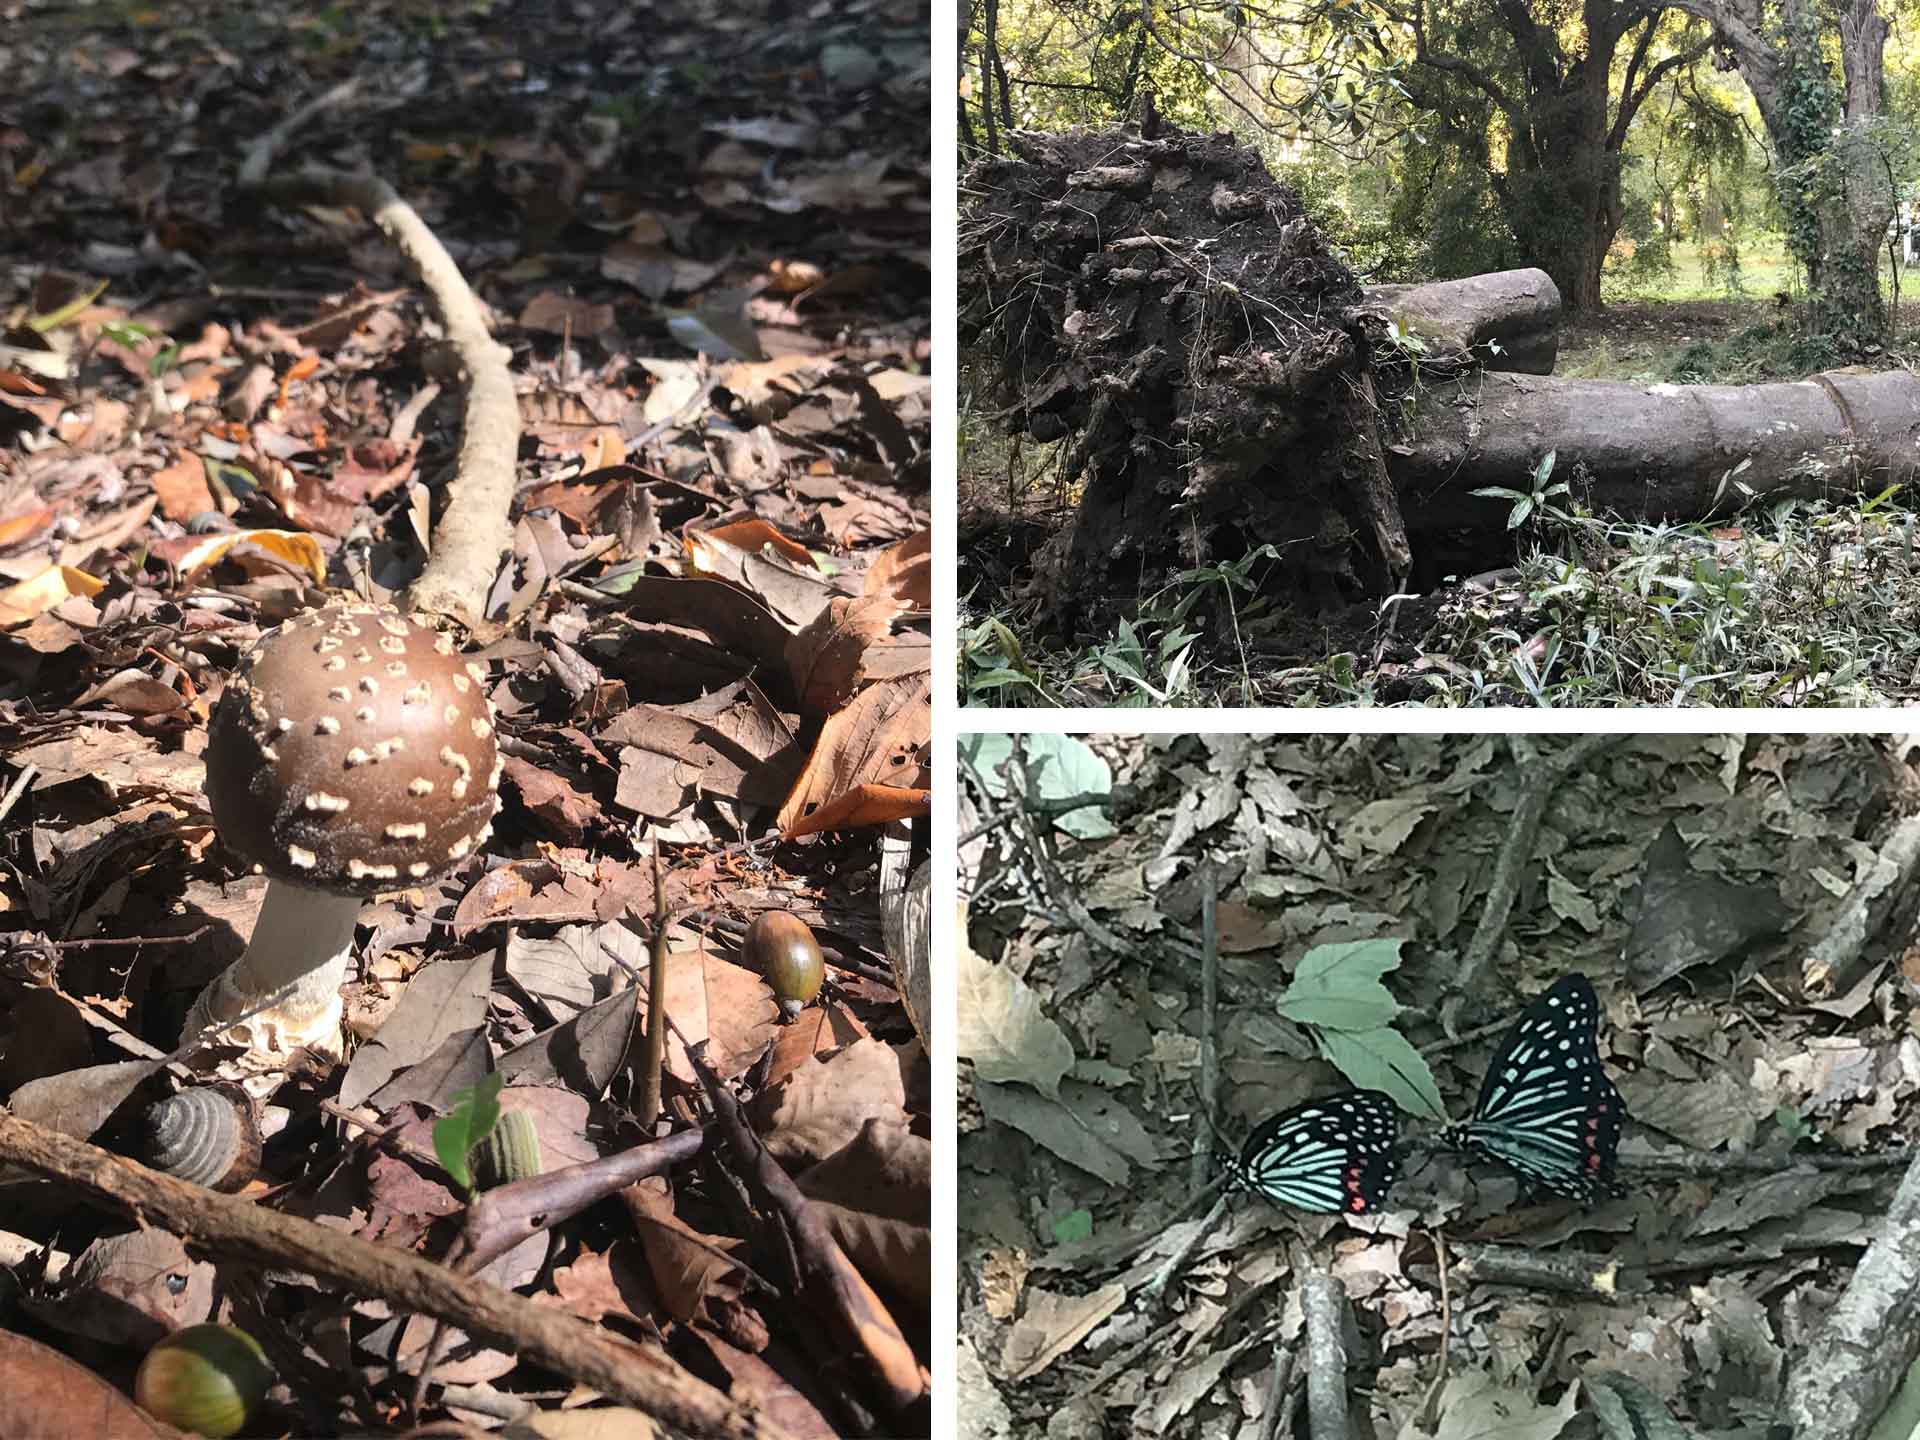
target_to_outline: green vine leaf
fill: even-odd
[[[435,1123],[433,1134],[436,1155],[449,1175],[462,1190],[470,1194],[475,1187],[470,1161],[471,1150],[488,1137],[499,1121],[501,1110],[498,1098],[505,1078],[497,1072],[487,1076],[476,1085],[454,1094],[449,1114]]]

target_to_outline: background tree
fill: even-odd
[[[1891,319],[1878,283],[1881,250],[1897,203],[1894,128],[1884,121],[1884,55],[1890,27],[1876,0],[1672,0],[1678,7],[1712,21],[1723,64],[1737,68],[1749,89],[1772,143],[1789,247],[1806,271],[1811,299],[1809,327],[1857,347],[1881,344],[1890,334]]]
[[[1410,8],[1389,12],[1412,42],[1414,63],[1401,78],[1413,106],[1431,119],[1441,140],[1487,176],[1523,262],[1548,271],[1571,312],[1599,307],[1602,267],[1623,218],[1623,157],[1632,125],[1643,104],[1670,74],[1698,61],[1709,48],[1704,26],[1676,24],[1663,0],[1582,0],[1578,3],[1502,0],[1417,0]]]

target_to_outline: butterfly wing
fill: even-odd
[[[1372,1214],[1379,1209],[1396,1175],[1395,1145],[1399,1110],[1390,1095],[1374,1090],[1351,1090],[1300,1105],[1264,1121],[1248,1138],[1233,1169],[1237,1181],[1277,1202],[1314,1213]]]
[[[1448,1142],[1505,1164],[1536,1186],[1588,1202],[1621,1192],[1614,1179],[1616,1149],[1624,1113],[1624,1103],[1601,1065],[1597,1045],[1598,1001],[1584,975],[1566,975],[1532,1003],[1505,1036],[1486,1073],[1472,1120],[1447,1132]]]

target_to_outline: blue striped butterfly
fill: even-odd
[[[1359,1215],[1377,1213],[1395,1177],[1398,1109],[1390,1095],[1374,1090],[1348,1090],[1289,1109],[1264,1121],[1251,1133],[1229,1170],[1234,1181],[1275,1201],[1307,1212]]]
[[[1472,1119],[1442,1131],[1441,1143],[1455,1150],[1475,1153],[1509,1167],[1531,1185],[1590,1204],[1599,1199],[1625,1193],[1614,1181],[1616,1148],[1625,1111],[1621,1097],[1601,1066],[1597,1046],[1598,1001],[1585,976],[1571,973],[1531,1003],[1503,1038],[1486,1072]]]

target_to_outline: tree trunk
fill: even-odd
[[[1761,0],[1672,0],[1677,7],[1715,22],[1719,39],[1754,96],[1782,175],[1781,203],[1788,213],[1790,246],[1806,268],[1811,299],[1809,327],[1860,348],[1877,349],[1890,335],[1891,319],[1878,285],[1880,252],[1896,199],[1873,126],[1882,111],[1885,47],[1890,29],[1875,0],[1831,0],[1839,20],[1840,70],[1837,94],[1825,55],[1808,40],[1823,31],[1814,9],[1819,0],[1786,0],[1772,18]],[[1806,112],[1823,92],[1833,108],[1826,118],[1810,124]]]
[[[1619,185],[1617,157],[1608,150],[1607,94],[1603,91],[1597,97],[1587,93],[1536,99],[1532,118],[1537,144],[1521,152],[1510,151],[1508,180],[1503,192],[1508,220],[1525,258],[1550,276],[1568,313],[1589,313],[1600,308],[1602,268],[1613,237]]]
[[[997,52],[997,34],[998,0],[985,0],[981,48],[981,107],[983,116],[987,152],[991,155],[999,155],[1000,147],[994,104],[995,75],[1000,69]]]
[[[1732,510],[1755,496],[1830,496],[1912,480],[1920,463],[1911,432],[1920,407],[1920,376],[1900,371],[1823,373],[1804,381],[1737,386],[1693,386],[1494,374],[1477,375],[1423,391],[1405,438],[1388,448],[1387,463],[1414,544],[1437,530],[1501,530],[1511,509],[1507,501],[1471,496],[1468,491],[1490,485],[1530,492],[1540,459],[1554,450],[1556,479],[1582,470],[1591,486],[1584,498],[1599,512],[1636,520],[1689,521]]]

